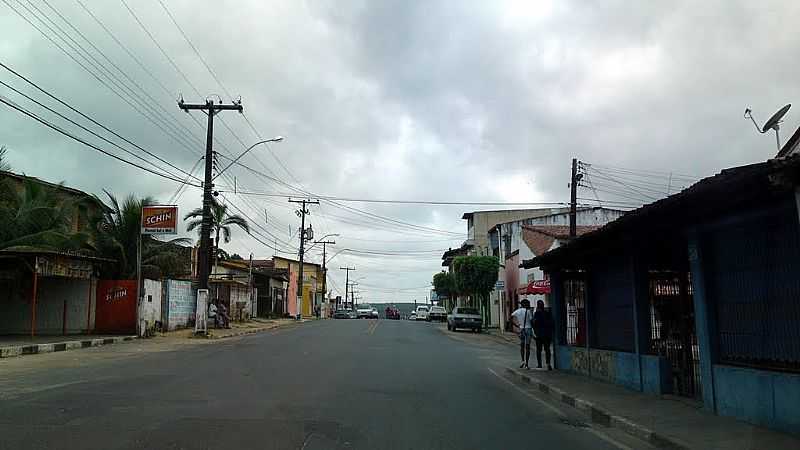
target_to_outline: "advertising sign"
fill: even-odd
[[[177,234],[177,226],[178,208],[174,205],[156,205],[152,206],[143,206],[142,213],[141,234]]]

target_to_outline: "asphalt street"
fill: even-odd
[[[153,340],[54,354],[0,360],[0,449],[535,449],[603,449],[647,447],[586,425],[503,378],[502,367],[516,358],[515,348],[469,332],[451,333],[438,324],[382,320],[329,320],[304,323],[265,333],[215,342],[173,343]]]

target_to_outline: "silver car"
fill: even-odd
[[[464,329],[471,329],[472,331],[480,333],[482,330],[482,318],[479,312],[476,308],[466,307],[455,307],[447,317],[447,326],[448,330],[455,331],[459,328]]]

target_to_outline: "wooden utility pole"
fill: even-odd
[[[305,216],[310,213],[305,206],[308,204],[319,204],[319,202],[305,199],[301,200],[295,200],[289,199],[289,203],[299,203],[302,205],[300,210],[296,211],[301,218],[300,238],[299,259],[299,270],[297,286],[297,296],[298,300],[297,309],[298,307],[297,316],[298,321],[302,316],[303,277],[304,266],[304,247],[306,238],[313,239],[313,238],[310,226],[308,230],[305,227]]]
[[[326,244],[335,245],[335,241],[315,241],[314,244],[323,244],[323,258],[322,262],[323,280],[323,295],[327,295],[326,284],[327,275],[326,260]]]
[[[340,270],[346,270],[346,278],[345,289],[346,287],[344,299],[345,309],[346,309],[348,289],[349,287],[349,272],[351,271],[355,271],[356,269],[354,266],[353,268],[347,267],[340,267]]]
[[[571,179],[570,186],[571,190],[570,199],[569,226],[569,236],[571,239],[576,237],[577,233],[576,225],[577,213],[576,208],[577,204],[577,158],[572,159]]]
[[[178,103],[179,108],[185,111],[194,110],[200,110],[207,114],[208,118],[206,150],[205,155],[205,174],[203,188],[203,214],[201,228],[200,245],[197,256],[199,289],[208,289],[209,270],[211,263],[211,208],[213,201],[213,166],[214,154],[212,146],[213,136],[213,119],[216,114],[224,110],[235,110],[241,113],[243,109],[241,102],[229,104],[214,103],[213,99],[208,99],[204,104],[185,104],[182,99]]]

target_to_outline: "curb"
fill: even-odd
[[[212,334],[207,337],[207,339],[215,340],[235,337],[259,333],[272,330],[281,327],[277,326],[273,326],[266,328],[260,328],[242,331],[230,334],[219,336],[215,336]]]
[[[137,336],[119,336],[121,337],[99,338],[75,341],[69,341],[54,343],[13,346],[4,347],[0,348],[0,358],[6,358],[57,352],[74,350],[91,347],[110,345],[127,341],[132,341]]]
[[[574,396],[564,391],[529,376],[509,367],[505,367],[505,371],[527,384],[535,386],[539,391],[548,395],[559,402],[566,404],[582,412],[592,423],[606,427],[618,429],[628,434],[643,440],[658,448],[688,450],[690,447],[625,418],[614,414],[598,406],[591,402]]]

